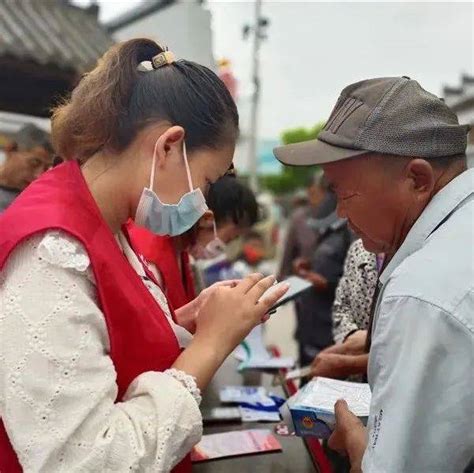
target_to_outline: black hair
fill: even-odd
[[[213,184],[210,187],[207,198],[208,207],[213,211],[215,220],[217,225],[224,223],[230,220],[240,226],[252,226],[257,222],[258,216],[258,205],[254,193],[246,186],[237,180],[235,177],[226,175],[219,179]]]
[[[138,67],[143,61],[150,61],[165,50],[154,41],[147,39],[133,39],[113,46],[99,61],[95,69],[83,77],[69,99],[54,110],[52,127],[53,141],[57,154],[65,158],[77,158],[84,161],[100,149],[104,148],[118,152],[125,149],[142,129],[152,123],[162,121],[183,127],[186,134],[185,139],[188,150],[203,148],[215,148],[236,140],[238,133],[238,114],[236,106],[227,88],[214,72],[203,66],[190,61],[179,60],[155,69],[147,70]]]

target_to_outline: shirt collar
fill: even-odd
[[[459,175],[438,192],[429,203],[410,230],[402,244],[380,276],[379,280],[384,286],[393,272],[406,258],[416,251],[421,248],[424,242],[437,227],[445,219],[468,197],[474,193],[474,169],[468,169]]]

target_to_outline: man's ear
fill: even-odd
[[[171,156],[182,156],[183,144],[185,133],[183,128],[179,126],[172,126],[164,131],[157,140],[154,145],[154,152],[156,149],[156,163],[157,167],[163,167],[168,161]]]
[[[430,163],[423,159],[418,158],[410,161],[406,168],[406,175],[411,181],[411,189],[416,193],[422,196],[431,194],[435,186],[435,176],[434,171]]]

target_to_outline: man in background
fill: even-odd
[[[9,206],[22,190],[23,190],[34,180],[45,171],[50,168],[52,164],[53,152],[48,133],[32,124],[27,124],[16,133],[13,139],[5,148],[5,160],[0,166],[0,212],[2,212]]]
[[[288,225],[288,230],[285,242],[282,260],[279,271],[278,280],[281,280],[293,274],[293,266],[296,261],[300,259],[307,261],[311,259],[317,240],[317,236],[313,228],[309,225],[310,221],[316,217],[317,211],[327,191],[327,186],[321,171],[310,177],[307,184],[307,198],[308,204],[296,208]]]
[[[314,217],[307,220],[307,226],[315,234],[316,244],[308,260],[299,259],[294,262],[293,269],[295,274],[310,281],[313,285],[312,289],[304,292],[295,303],[297,316],[296,338],[299,345],[299,361],[302,366],[311,363],[320,351],[333,344],[332,327],[332,307],[334,300],[336,287],[343,272],[344,263],[348,249],[352,240],[352,236],[347,226],[346,220],[338,217],[336,211],[336,195],[327,189]]]

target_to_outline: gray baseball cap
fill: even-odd
[[[451,156],[466,153],[468,125],[460,125],[456,115],[441,99],[423,89],[418,82],[407,77],[391,77],[370,79],[351,84],[343,90],[324,128],[320,133],[318,139],[274,148],[274,154],[283,164],[299,166],[321,164],[342,160],[371,152],[396,155],[430,158]]]

